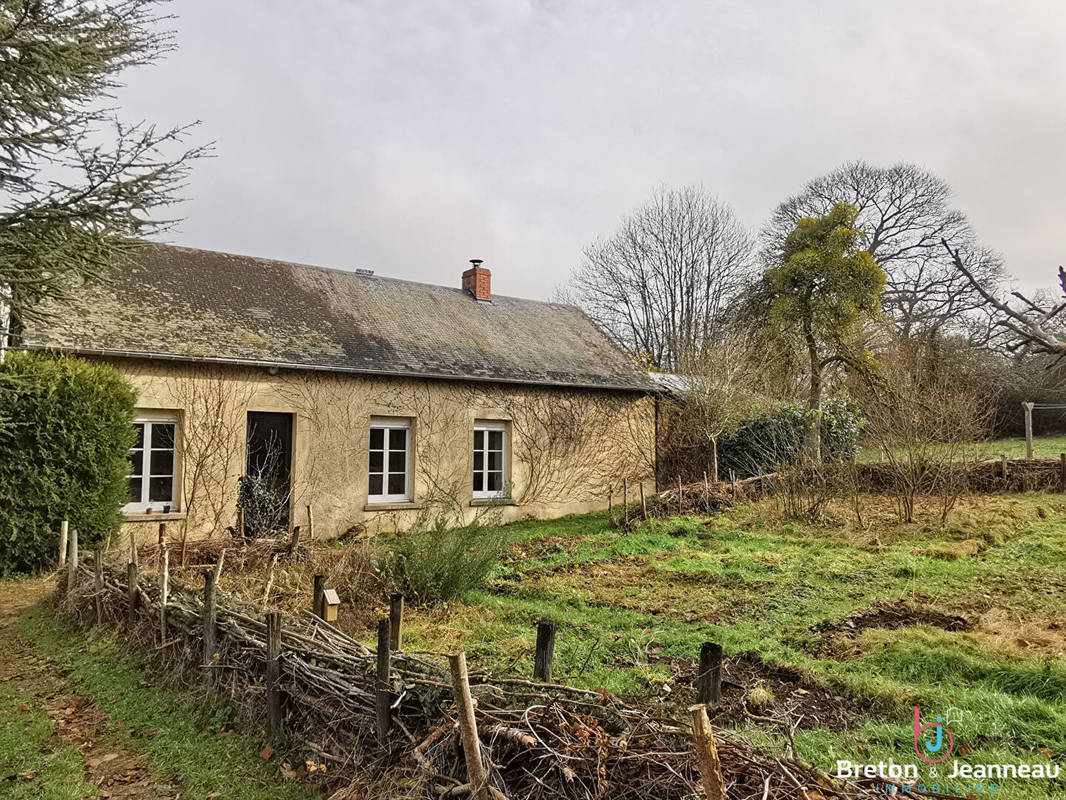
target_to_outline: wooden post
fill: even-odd
[[[710,507],[710,496],[708,476],[705,470],[703,476],[705,494],[704,501],[704,506],[709,509]]]
[[[1030,402],[1023,402],[1026,443],[1026,458],[1031,460],[1033,457],[1033,447],[1032,414],[1034,403]]]
[[[1061,492],[1066,492],[1066,453],[1060,453],[1060,465],[1059,488]]]
[[[94,584],[95,602],[96,624],[102,626],[103,618],[103,593],[104,589],[103,568],[103,552],[102,548],[98,546],[94,551]]]
[[[623,481],[623,526],[628,525],[628,478],[624,476]]]
[[[534,665],[534,679],[548,683],[552,682],[552,666],[555,636],[555,623],[549,620],[542,620],[537,623],[537,632]]]
[[[467,770],[471,797],[475,800],[489,800],[488,777],[482,757],[474,712],[473,702],[471,697],[465,655],[460,652],[448,656],[452,675],[459,729]]]
[[[157,543],[157,551],[156,562],[157,568],[161,565],[162,551],[166,543],[166,522],[160,522],[158,526]]]
[[[222,548],[214,569],[214,576],[216,585],[219,583],[222,571],[226,552],[226,548]]]
[[[725,800],[724,782],[712,728],[704,705],[696,705],[689,708],[692,722],[694,749],[707,800]]]
[[[404,597],[402,593],[397,592],[390,594],[390,613],[389,617],[390,627],[389,648],[394,651],[400,651],[402,643],[402,623],[404,608]]]
[[[277,612],[266,613],[266,690],[268,730],[272,736],[280,732],[282,720],[281,715],[280,678],[281,624],[281,614]]]
[[[678,487],[679,491],[678,498],[678,511],[679,515],[683,515],[683,487],[680,475],[678,477]]]
[[[1001,475],[1003,480],[1006,481],[1008,474],[1008,458],[1006,454],[1001,454]]]
[[[701,645],[699,661],[699,670],[697,676],[697,702],[701,704],[718,704],[721,694],[721,666],[723,654],[723,649],[719,644],[711,642],[705,642]]]
[[[68,546],[67,575],[67,590],[69,591],[73,586],[75,582],[78,565],[79,545],[78,540],[78,530],[75,528],[70,531]]]
[[[69,524],[68,520],[62,520],[60,527],[59,552],[59,567],[62,568],[66,565],[67,561],[68,536],[69,528]]]
[[[312,507],[309,503],[306,507],[307,515],[307,535],[308,541],[314,541],[313,514]]]
[[[737,493],[735,472],[736,471],[730,470],[731,493],[731,497],[734,502],[736,501],[736,491]]]
[[[377,668],[376,712],[377,733],[380,744],[385,744],[392,725],[391,712],[390,708],[392,699],[391,694],[390,671],[391,667],[390,640],[390,620],[386,617],[381,617],[378,622]]]
[[[130,632],[134,629],[136,621],[136,611],[139,597],[138,588],[138,568],[135,563],[131,562],[127,564],[127,627]]]
[[[608,521],[609,527],[614,527],[613,508],[613,485],[609,487],[608,498],[608,508],[609,516]]]
[[[245,538],[245,511],[243,507],[239,507],[237,514],[237,530],[238,534],[242,539]]]
[[[324,619],[324,574],[315,574],[313,577],[313,605],[312,610],[313,614],[321,619]]]
[[[137,550],[134,531],[131,527],[129,535],[130,557],[129,561],[135,565],[138,565]]]
[[[640,492],[641,505],[642,513],[642,517],[645,521],[648,518],[646,501],[645,496],[643,481],[641,481],[639,486]]]
[[[301,526],[295,524],[292,528],[290,543],[288,550],[290,557],[294,556],[298,549],[301,537]]]
[[[203,654],[203,666],[205,670],[205,680],[209,682],[212,680],[212,671],[215,660],[216,650],[216,603],[214,573],[210,570],[205,570],[203,574],[204,582],[204,593],[202,618]]]
[[[160,640],[161,644],[166,642],[168,634],[167,617],[167,607],[169,599],[169,548],[164,546],[162,557],[162,563],[160,581],[160,618],[159,622],[160,630]]]

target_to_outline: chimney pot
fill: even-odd
[[[470,293],[478,300],[487,301],[491,300],[491,271],[481,266],[483,259],[470,259],[471,267],[462,273],[462,288]]]

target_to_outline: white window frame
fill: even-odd
[[[482,459],[482,486],[486,487],[488,483],[488,451],[489,432],[502,432],[501,467],[501,487],[497,492],[483,488],[481,491],[472,488],[472,497],[476,500],[504,499],[508,497],[510,487],[508,463],[509,434],[507,421],[491,420],[475,420],[471,442],[472,444],[477,432],[483,432]],[[473,488],[473,477],[477,471],[472,462],[471,479]],[[475,448],[472,453],[477,452]]]
[[[411,462],[412,428],[410,419],[396,418],[372,417],[368,432],[368,459],[367,464],[368,468],[367,503],[402,503],[411,502]],[[388,480],[390,473],[388,469],[389,439],[393,430],[403,430],[405,434],[405,450],[404,490],[402,494],[388,494]],[[383,430],[382,472],[370,472],[370,433],[374,430]],[[382,478],[382,494],[370,494],[370,478],[371,474],[380,474]]]
[[[134,425],[143,425],[144,429],[140,456],[142,460],[142,472],[140,476],[128,475],[127,480],[138,476],[142,480],[140,501],[131,501],[125,504],[122,509],[125,514],[146,513],[150,508],[152,512],[163,512],[165,506],[169,506],[171,513],[179,511],[178,480],[180,469],[180,455],[181,429],[178,414],[171,412],[151,412],[136,415]],[[171,499],[167,501],[149,501],[150,485],[152,476],[150,472],[151,460],[151,427],[155,424],[168,424],[174,426],[173,457],[171,475]]]

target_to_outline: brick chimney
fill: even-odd
[[[481,266],[483,262],[481,259],[471,259],[470,262],[472,266],[462,274],[462,288],[470,293],[478,300],[487,301],[491,299],[491,271]]]

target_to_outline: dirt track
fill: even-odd
[[[84,782],[96,787],[99,797],[109,798],[180,798],[184,790],[172,782],[165,786],[158,785],[141,756],[126,749],[105,733],[107,714],[95,704],[94,700],[79,693],[55,663],[40,656],[31,645],[20,638],[13,627],[14,621],[25,609],[47,598],[53,586],[52,581],[38,580],[0,581],[0,653],[5,654],[0,664],[0,683],[5,683],[24,699],[14,714],[39,710],[50,716],[56,725],[51,743],[69,743],[80,751],[84,760]],[[37,776],[31,771],[0,776],[0,781],[37,781]]]

